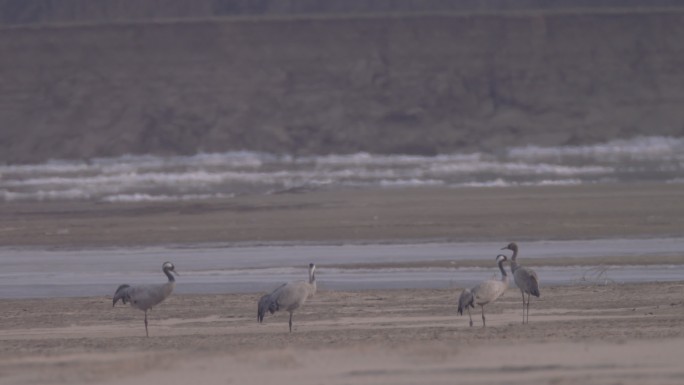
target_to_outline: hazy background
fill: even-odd
[[[38,163],[51,159],[83,159],[131,154],[178,155],[246,150],[291,155],[369,153],[429,155],[473,151],[495,152],[504,147],[529,145],[558,146],[591,144],[643,136],[684,136],[684,9],[679,1],[590,1],[302,0],[117,0],[0,0],[0,162],[7,164]]]

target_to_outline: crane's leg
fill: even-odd
[[[527,303],[527,323],[529,323],[529,314],[530,298],[531,294],[528,294]]]
[[[486,326],[485,320],[484,307],[485,306],[481,306],[482,310],[482,314],[483,328]]]
[[[144,320],[146,332],[146,336],[149,337],[148,328],[147,309],[146,311],[145,309],[145,316]]]
[[[522,314],[523,318],[522,319],[522,323],[525,324],[525,299],[524,292],[521,288],[522,300]]]
[[[467,309],[470,321],[470,327],[474,326],[473,325],[472,317],[471,314],[470,309],[467,305],[466,309]]]
[[[289,323],[289,328],[291,334],[292,331],[292,318],[293,314],[294,313],[290,312]]]

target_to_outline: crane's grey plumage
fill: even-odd
[[[535,271],[529,268],[519,265],[516,260],[518,252],[518,247],[516,243],[511,243],[501,249],[503,250],[507,249],[513,251],[513,254],[510,260],[511,270],[516,284],[521,291],[523,304],[523,324],[529,321],[529,314],[530,296],[533,295],[540,298],[539,283],[538,277]],[[527,302],[525,299],[525,294],[527,294]]]
[[[259,323],[263,322],[264,317],[267,311],[272,314],[279,310],[283,310],[289,312],[289,328],[292,333],[292,322],[293,312],[304,304],[308,298],[314,295],[316,291],[315,266],[312,262],[309,266],[309,281],[297,281],[284,284],[280,286],[270,293],[261,297],[258,303],[258,312],[257,319]]]
[[[259,323],[263,322],[264,317],[267,310],[270,314],[274,314],[278,310],[278,305],[277,300],[273,300],[271,295],[278,292],[282,288],[288,284],[284,283],[270,293],[263,295],[260,299],[258,305],[258,316],[257,318]]]
[[[175,278],[171,273],[178,274],[175,270],[175,266],[170,262],[165,262],[161,269],[168,278],[168,282],[163,284],[142,285],[132,286],[125,284],[119,286],[116,291],[113,298],[113,307],[120,300],[125,304],[130,303],[130,305],[145,312],[145,319],[144,319],[146,334],[149,338],[148,328],[147,311],[163,301],[171,294],[175,286]]]
[[[470,289],[465,289],[461,294],[459,298],[458,310],[458,314],[462,315],[464,310],[468,311],[471,328],[473,325],[470,309],[475,307],[475,305],[481,306],[482,310],[482,315],[483,327],[486,327],[484,311],[484,306],[494,301],[504,294],[509,285],[509,277],[504,269],[503,264],[507,259],[505,255],[497,255],[496,260],[502,275],[500,280],[493,278],[484,281]]]

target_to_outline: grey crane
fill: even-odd
[[[267,310],[272,314],[280,310],[284,310],[289,312],[289,329],[292,333],[292,319],[294,311],[301,307],[305,303],[309,297],[313,296],[316,291],[315,266],[312,262],[309,266],[309,281],[296,281],[283,284],[270,293],[262,296],[258,303],[258,310],[257,321],[262,323]]]
[[[144,323],[145,323],[146,336],[149,337],[148,326],[147,311],[163,301],[171,294],[175,286],[175,279],[171,272],[178,275],[173,264],[167,261],[162,265],[162,270],[168,278],[168,282],[163,284],[158,284],[131,286],[126,284],[120,285],[115,292],[113,299],[113,307],[120,300],[125,304],[129,302],[131,306],[144,311],[145,315]]]
[[[461,294],[459,298],[458,308],[457,313],[462,315],[464,310],[468,311],[471,327],[474,326],[470,312],[470,308],[474,308],[477,305],[481,306],[482,314],[483,327],[486,327],[484,310],[484,306],[494,301],[504,294],[509,285],[509,278],[502,264],[508,259],[505,255],[497,255],[496,260],[502,275],[500,280],[493,278],[484,281],[470,289],[465,289]]]
[[[539,284],[538,276],[535,271],[529,268],[519,265],[516,260],[518,252],[518,247],[516,243],[512,242],[502,249],[503,250],[507,249],[513,251],[513,254],[510,261],[512,274],[513,272],[514,281],[521,291],[523,304],[523,324],[529,323],[529,314],[530,296],[540,297]],[[525,294],[527,294],[527,302],[525,299]]]

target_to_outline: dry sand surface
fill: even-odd
[[[126,307],[111,308],[111,298],[0,300],[3,311],[0,320],[0,384],[156,383],[181,384],[193,383],[216,384],[276,383],[287,384],[485,384],[489,383],[592,384],[681,384],[684,377],[681,357],[684,352],[684,282],[672,283],[542,288],[542,298],[533,300],[529,325],[521,325],[520,294],[514,287],[487,309],[487,328],[482,328],[479,312],[473,312],[475,327],[468,327],[468,317],[455,315],[456,290],[405,290],[350,292],[320,292],[295,315],[295,331],[287,333],[287,313],[267,317],[264,325],[256,322],[256,302],[259,295],[230,295],[174,296],[150,313],[150,338],[145,338],[142,312]]]
[[[99,297],[19,300],[0,300],[0,384],[154,384],[245,384],[249,383],[308,384],[682,384],[684,380],[684,277],[682,282],[598,286],[542,287],[542,298],[533,300],[529,325],[521,325],[520,293],[513,286],[499,301],[487,307],[487,327],[482,329],[478,311],[473,312],[476,327],[469,328],[467,316],[456,316],[457,289],[338,292],[322,290],[295,315],[294,333],[287,333],[287,313],[267,317],[264,325],[256,323],[256,302],[261,294],[174,295],[150,313],[150,338],[145,338],[142,312],[125,306],[111,307],[111,298]],[[206,242],[415,242],[432,239],[467,240],[511,240],[654,237],[684,237],[684,185],[634,185],[491,189],[424,189],[321,192],[254,197],[207,203],[104,205],[81,203],[9,203],[0,205],[0,244],[46,247],[79,247]],[[661,263],[681,263],[682,254],[657,258]]]

